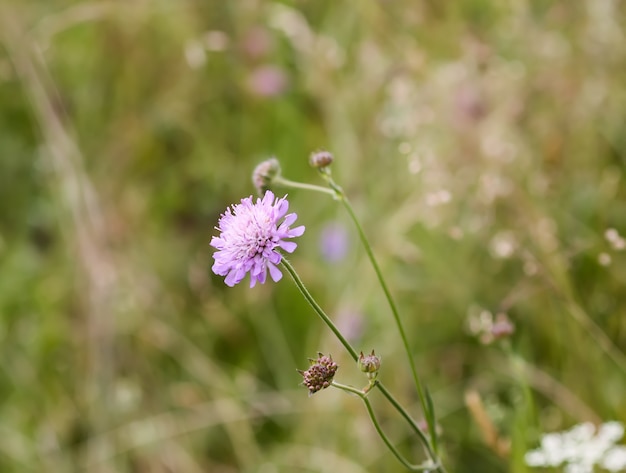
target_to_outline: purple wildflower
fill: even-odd
[[[252,196],[242,199],[240,204],[236,204],[229,208],[220,216],[217,229],[222,233],[219,237],[213,237],[210,244],[218,250],[213,256],[215,262],[212,267],[214,273],[225,277],[225,283],[231,287],[242,281],[246,274],[250,271],[251,281],[250,287],[254,287],[257,281],[262,284],[265,282],[268,268],[271,278],[276,282],[282,278],[282,272],[275,266],[281,262],[281,254],[278,247],[289,253],[295,250],[297,244],[283,239],[301,236],[306,228],[302,226],[290,229],[297,217],[295,213],[286,215],[289,205],[285,197],[277,199],[271,191],[267,191],[262,199],[258,198],[254,204]],[[284,215],[284,220],[279,225],[278,222]]]
[[[340,261],[345,258],[349,250],[349,235],[347,229],[341,223],[330,223],[324,227],[321,233],[319,246],[323,257],[327,262],[335,263]]]

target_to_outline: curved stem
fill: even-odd
[[[356,395],[361,398],[361,399],[365,405],[371,420],[377,432],[385,444],[398,460],[401,463],[410,471],[429,471],[438,468],[430,460],[422,464],[418,465],[413,464],[406,460],[389,439],[382,429],[374,412],[370,402],[365,393],[364,393],[356,388],[333,381],[332,386],[345,391]]]
[[[281,176],[277,176],[273,178],[272,183],[273,184],[281,186],[315,191],[331,195],[335,198],[336,193],[332,190],[325,187],[304,183],[293,181],[286,179]]]
[[[404,328],[396,305],[379,266],[369,242],[352,206],[342,188],[335,183],[330,174],[329,170],[321,172],[322,177],[326,180],[328,184],[335,192],[346,209],[356,228],[362,243],[379,281],[388,302],[403,344],[410,366],[413,378],[418,394],[423,412],[426,417],[433,448],[436,453],[438,449],[436,431],[436,427],[433,422],[434,414],[429,407],[424,389],[417,373],[415,364]]]
[[[315,300],[306,287],[293,267],[290,262],[283,257],[281,261],[282,265],[287,271],[304,297],[314,310],[335,335],[354,360],[358,361],[358,355],[356,351],[339,330],[332,321]],[[376,385],[383,395],[405,420],[420,439],[434,463],[436,471],[445,472],[444,467],[439,464],[437,455],[424,433],[406,411],[387,389],[383,384],[377,381]]]
[[[376,385],[383,395],[392,405],[405,420],[411,428],[419,437],[429,454],[434,460],[438,459],[438,455],[434,452],[428,439],[422,430],[399,402],[395,398],[382,383],[376,381]],[[444,470],[441,464],[438,469],[443,472]]]
[[[356,362],[358,358],[358,355],[356,351],[342,334],[332,321],[315,300],[304,285],[302,281],[291,264],[283,257],[281,261],[282,266],[288,271],[296,285],[304,297],[307,301],[330,329],[350,354]]]

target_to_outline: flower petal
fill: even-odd
[[[286,215],[284,219],[279,228],[285,227],[289,227],[290,225],[294,223],[297,218],[297,214],[293,213]]]
[[[292,229],[290,229],[287,234],[288,234],[288,237],[297,237],[301,236],[304,232],[305,230],[305,226],[303,225]]]
[[[283,241],[282,241],[277,245],[289,253],[291,253],[296,249],[297,245],[295,242]]]
[[[274,282],[278,282],[282,277],[283,276],[281,271],[274,265],[272,263],[268,263],[268,267],[269,269],[270,275]]]

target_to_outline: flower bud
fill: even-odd
[[[361,351],[358,361],[358,365],[360,370],[365,373],[370,381],[375,380],[377,376],[381,365],[381,361],[380,357],[376,356],[374,350],[372,350],[371,354],[366,356]]]
[[[322,169],[328,167],[333,161],[333,155],[329,152],[324,150],[320,150],[315,152],[311,153],[309,160],[311,166],[315,168]]]
[[[307,371],[297,370],[304,377],[302,384],[308,388],[310,396],[315,393],[330,386],[333,380],[335,374],[339,366],[333,361],[331,356],[325,356],[321,353],[318,353],[318,359],[309,359],[311,366]]]
[[[257,165],[252,174],[252,182],[261,197],[269,188],[274,178],[280,175],[281,169],[279,161],[274,157],[264,161]]]

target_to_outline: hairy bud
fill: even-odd
[[[259,195],[263,195],[269,188],[274,178],[280,175],[281,169],[279,161],[274,157],[273,157],[258,164],[254,170],[252,176],[252,181]]]
[[[366,356],[361,351],[358,361],[358,365],[360,370],[365,373],[370,381],[375,380],[377,376],[381,365],[381,361],[380,357],[376,356],[374,350],[372,350],[371,354]]]
[[[312,167],[320,169],[328,167],[333,161],[333,155],[329,152],[324,150],[320,150],[314,152],[310,154],[309,162]]]

